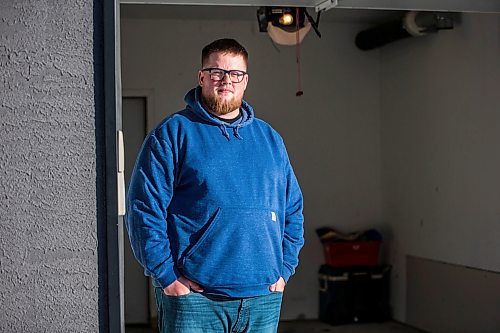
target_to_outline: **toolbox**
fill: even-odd
[[[389,303],[390,281],[391,266],[368,266],[334,267],[327,265],[321,265],[319,272],[319,319],[330,324],[335,325],[362,322],[379,322],[391,319],[391,309]]]

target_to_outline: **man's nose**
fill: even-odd
[[[224,75],[221,81],[222,83],[226,84],[230,84],[232,83],[229,73],[224,73]]]

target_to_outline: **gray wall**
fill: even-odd
[[[185,9],[167,6],[153,6],[151,11],[140,7],[126,9],[122,7],[122,69],[123,89],[129,94],[148,95],[152,101],[149,123],[150,129],[164,117],[184,107],[183,97],[188,90],[196,85],[202,47],[215,39],[225,36],[237,38],[250,52],[249,64],[250,80],[245,99],[254,107],[257,116],[269,122],[283,137],[305,197],[305,229],[306,244],[301,254],[299,268],[287,287],[282,314],[282,319],[305,318],[317,318],[318,288],[317,272],[323,261],[323,253],[314,229],[323,226],[332,226],[346,232],[371,227],[379,227],[381,222],[379,75],[379,51],[368,53],[359,52],[354,45],[354,35],[364,27],[354,24],[334,23],[328,20],[328,13],[322,16],[321,31],[324,37],[319,40],[312,30],[302,45],[302,88],[305,94],[299,98],[295,97],[296,83],[295,48],[285,47],[274,48],[267,34],[258,32],[255,8],[229,8],[213,10],[206,6],[198,17],[192,7]]]
[[[405,266],[408,255],[485,270],[500,272],[500,148],[500,102],[499,95],[500,61],[500,16],[489,14],[469,14],[462,17],[462,23],[453,30],[443,31],[436,35],[404,40],[387,46],[381,50],[381,89],[383,185],[383,217],[391,226],[390,258],[394,265],[393,283],[393,298],[397,319],[405,320],[406,290],[415,286],[406,286]],[[454,294],[443,288],[443,295],[449,304],[461,304],[448,296]],[[481,324],[478,320],[477,332],[481,332]],[[470,302],[469,306],[476,307],[478,303]],[[482,286],[470,285],[471,290]],[[462,308],[464,314],[473,313]]]
[[[78,0],[74,1],[0,1],[0,115],[0,305],[0,332],[96,332],[99,327],[96,200],[96,144],[94,87],[93,2]]]
[[[407,282],[407,315],[406,322],[412,326],[422,328],[427,332],[438,333],[447,333],[451,332],[458,333],[498,333],[500,326],[500,274],[495,272],[480,270],[460,265],[455,265],[411,256],[407,256],[406,260]]]

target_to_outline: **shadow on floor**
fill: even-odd
[[[391,321],[380,323],[368,323],[344,325],[332,326],[318,320],[294,320],[292,321],[283,321],[279,323],[278,333],[425,333],[425,332],[397,322]],[[156,330],[148,327],[139,327],[135,326],[131,327],[127,326],[124,333],[156,333]]]

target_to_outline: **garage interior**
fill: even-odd
[[[281,319],[306,321],[318,319],[318,269],[324,262],[322,246],[315,229],[327,226],[346,232],[376,228],[383,236],[381,261],[392,266],[390,298],[393,320],[427,332],[498,332],[500,328],[500,155],[500,101],[498,97],[500,72],[500,15],[496,13],[454,13],[454,28],[418,37],[405,38],[368,51],[360,50],[354,43],[356,35],[365,29],[400,20],[407,10],[389,10],[333,8],[322,12],[319,27],[321,39],[311,30],[300,45],[300,68],[302,96],[296,96],[298,72],[295,47],[274,45],[267,33],[260,32],[256,14],[258,6],[212,6],[141,4],[121,4],[121,55],[123,98],[123,125],[126,149],[126,173],[130,173],[142,138],[163,118],[183,108],[183,96],[195,85],[202,47],[218,37],[236,38],[249,52],[249,83],[245,96],[258,117],[269,123],[282,135],[304,195],[305,240],[298,269],[286,287]],[[128,242],[125,246],[125,322],[134,326],[150,325],[154,307],[147,280],[132,256]]]

